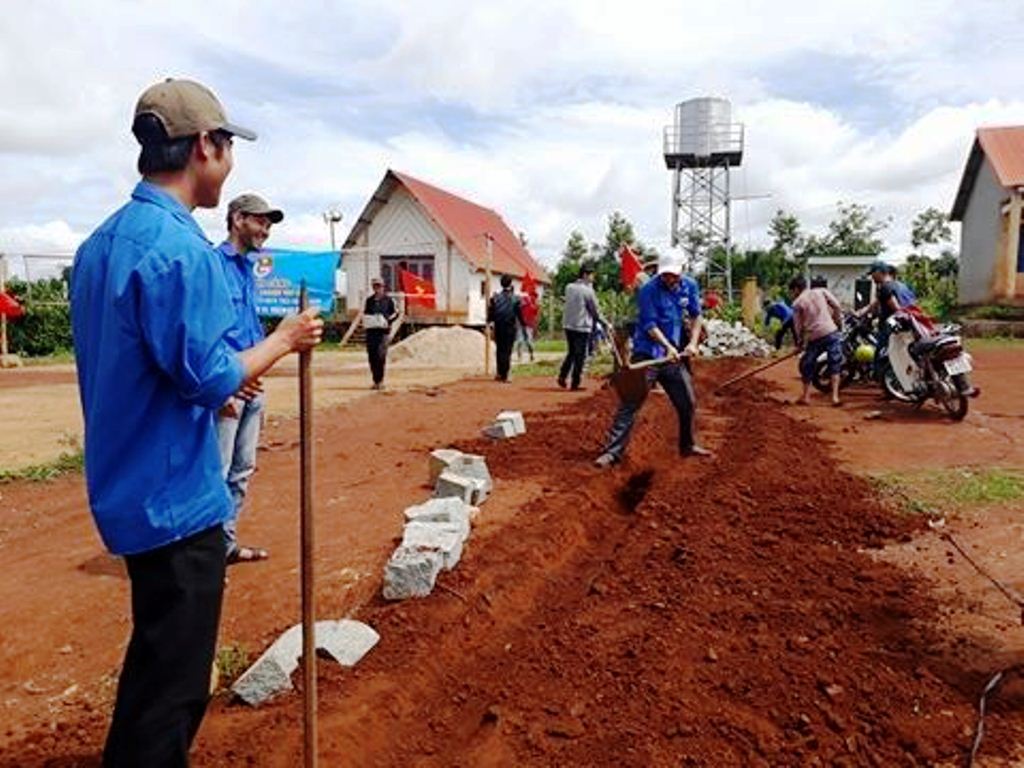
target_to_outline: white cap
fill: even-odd
[[[667,274],[679,275],[685,272],[686,256],[684,251],[679,248],[669,248],[660,254],[658,265],[658,274]]]

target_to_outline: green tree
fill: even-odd
[[[825,236],[809,236],[805,243],[805,255],[841,255],[876,256],[884,252],[884,243],[879,236],[889,225],[889,220],[877,220],[872,207],[858,203],[850,203],[838,202],[837,207],[837,215],[829,222]]]
[[[620,211],[613,211],[608,218],[604,245],[595,263],[595,290],[600,291],[611,291],[621,289],[620,278],[620,264],[619,254],[623,245],[628,245],[641,259],[648,253],[646,248],[637,238],[632,224]]]
[[[12,352],[24,356],[42,356],[72,349],[72,340],[69,307],[67,303],[68,289],[66,280],[59,277],[29,282],[13,279],[7,283],[7,290],[25,309],[24,317],[8,323],[9,346]]]
[[[782,254],[788,258],[792,258],[803,250],[805,238],[798,220],[794,215],[778,209],[769,224],[768,232],[772,239],[771,251]]]
[[[565,287],[577,278],[580,266],[590,255],[590,245],[581,231],[575,229],[570,235],[562,252],[561,258],[556,266],[552,279],[552,292],[554,296],[560,298],[564,293]]]
[[[923,252],[923,246],[929,245],[936,246],[943,243],[951,243],[952,235],[947,214],[934,207],[929,207],[917,215],[911,223],[911,243],[916,252]]]

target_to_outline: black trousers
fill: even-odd
[[[656,369],[655,377],[669,398],[677,413],[679,425],[679,435],[678,446],[680,453],[686,453],[695,445],[695,396],[689,371],[682,365],[667,365]],[[636,416],[642,405],[642,401],[638,403],[621,402],[606,440],[604,452],[610,454],[617,460],[621,460],[628,445]],[[644,356],[634,356],[633,361],[637,362],[648,358]]]
[[[494,329],[496,349],[496,357],[497,377],[502,380],[508,381],[511,363],[511,357],[516,337],[516,327],[514,323],[509,326],[495,324]]]
[[[791,319],[781,325],[781,326],[776,332],[774,341],[776,350],[782,349],[781,348],[784,338],[787,332],[791,334],[794,347],[798,344],[797,337],[793,320]]]
[[[207,708],[224,585],[226,549],[223,528],[218,525],[203,532],[155,550],[125,558],[131,585],[133,629],[119,681],[114,713],[103,756],[105,768],[156,768],[188,766],[188,750]]]
[[[368,329],[366,333],[366,343],[368,359],[374,384],[382,384],[384,379],[388,345],[387,340],[389,331],[385,329]]]
[[[568,352],[562,364],[559,375],[559,381],[564,384],[571,375],[571,386],[575,388],[579,387],[587,354],[591,333],[586,331],[575,331],[566,329],[565,333],[568,346]]]

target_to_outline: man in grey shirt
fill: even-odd
[[[596,323],[607,325],[601,316],[593,287],[594,269],[591,264],[583,264],[580,268],[579,278],[566,287],[563,314],[563,324],[568,346],[567,354],[562,364],[558,378],[558,385],[565,389],[571,373],[571,390],[581,390],[581,381],[589,340]]]

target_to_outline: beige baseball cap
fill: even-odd
[[[246,193],[236,197],[228,204],[228,217],[237,212],[255,215],[265,215],[272,223],[277,224],[283,220],[284,214],[280,209],[272,208],[264,198],[254,193]]]
[[[243,139],[256,140],[256,132],[233,124],[228,121],[223,107],[212,91],[204,85],[190,80],[169,78],[146,89],[139,98],[135,110],[135,116],[150,113],[159,119],[169,138],[174,139],[197,135],[204,131],[222,130]]]

